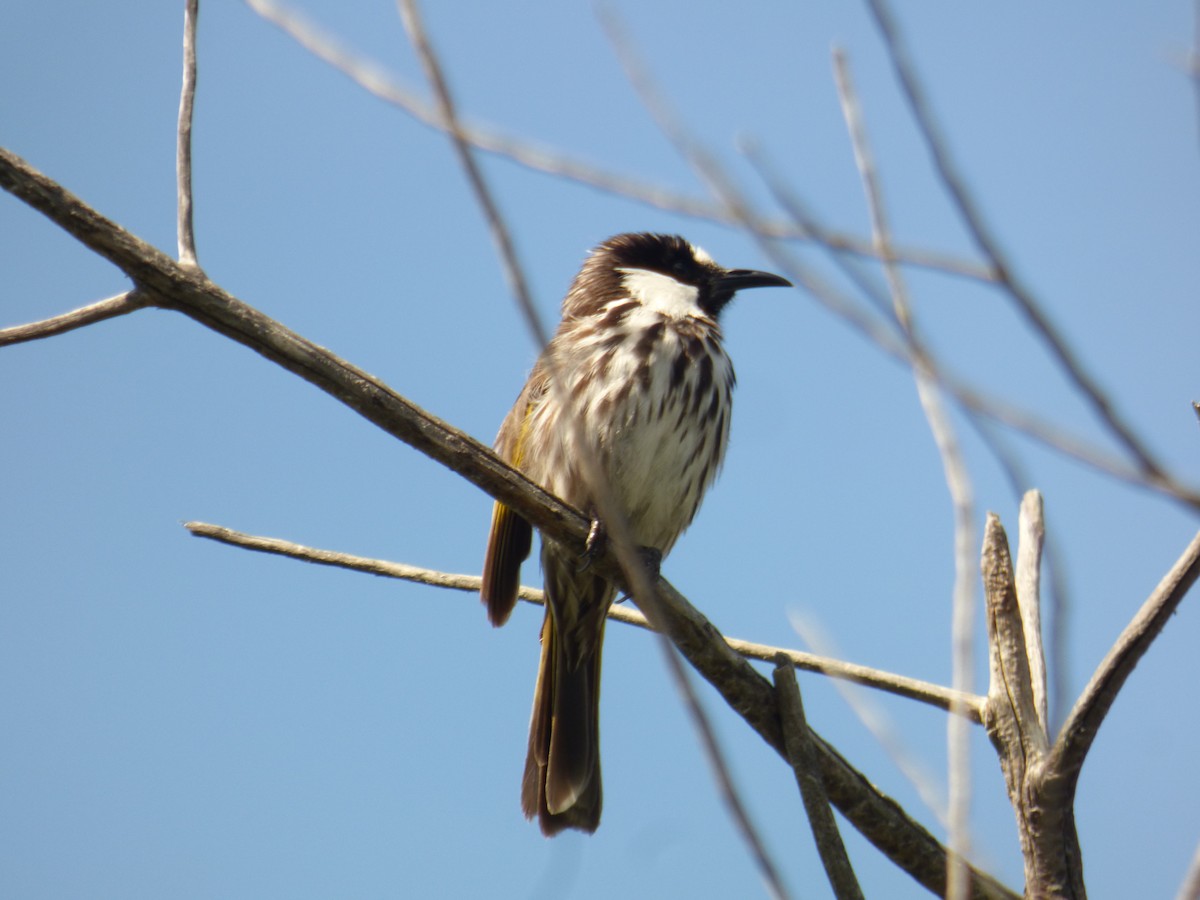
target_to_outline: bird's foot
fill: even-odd
[[[579,571],[584,572],[591,568],[594,562],[606,553],[608,540],[606,529],[600,519],[593,514],[589,531],[585,544],[585,550],[580,562]]]

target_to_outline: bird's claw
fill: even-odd
[[[605,527],[598,517],[593,516],[585,545],[585,550],[580,562],[579,571],[584,572],[588,570],[596,560],[603,556],[607,548],[607,535]]]
[[[607,532],[601,520],[593,514],[585,546],[585,550],[581,557],[578,572],[587,572],[595,562],[607,552],[608,538]],[[659,577],[663,555],[659,548],[648,546],[639,546],[638,552],[643,568],[652,582]]]

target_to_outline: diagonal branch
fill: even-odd
[[[0,347],[57,335],[101,321],[130,313],[149,305],[148,297],[135,290],[122,293],[54,317],[36,322],[0,329]]]
[[[401,17],[434,92],[438,116],[451,139],[457,157],[480,207],[500,256],[503,269],[529,327],[535,337],[539,350],[545,347],[549,338],[539,318],[507,224],[474,156],[473,150],[458,116],[457,109],[439,61],[429,41],[415,0],[398,0]]]
[[[74,237],[125,272],[145,294],[148,302],[181,312],[309,381],[388,433],[443,464],[497,498],[513,506],[536,527],[545,529],[582,548],[588,532],[588,523],[578,513],[496,458],[488,448],[406,400],[374,377],[293,332],[224,291],[200,271],[183,266],[102,215],[11,152],[0,148],[0,186],[40,211]]]
[[[1047,766],[1073,785],[1101,725],[1124,683],[1200,575],[1200,531],[1132,619],[1098,667],[1071,711],[1050,753]]]
[[[607,169],[480,124],[462,122],[462,134],[473,147],[538,173],[547,174],[658,209],[725,225],[738,224],[719,205],[705,199],[687,195]],[[252,10],[284,32],[304,48],[360,85],[363,89],[429,127],[445,131],[449,127],[438,111],[413,89],[375,63],[349,51],[300,14],[273,0],[246,0]],[[875,255],[869,240],[830,229],[798,227],[788,221],[758,221],[757,228],[772,237],[808,241],[867,258]],[[945,253],[908,247],[897,249],[898,258],[907,265],[939,271],[988,283],[995,280],[986,266]]]
[[[866,0],[892,62],[893,69],[937,171],[978,249],[990,263],[998,282],[1048,347],[1052,355],[1109,430],[1136,460],[1143,474],[1152,479],[1165,478],[1166,472],[1147,447],[1118,413],[1110,399],[1078,358],[1041,307],[1028,287],[1018,278],[969,191],[939,129],[885,0]]]
[[[781,707],[780,711],[788,757],[793,769],[823,866],[838,900],[862,900],[863,895],[841,837],[821,780],[817,774],[816,760],[803,708],[802,699],[794,669],[785,655],[780,654],[773,672],[773,680]]]
[[[829,292],[824,285],[809,277],[809,273],[796,267],[788,256],[784,255],[761,227],[762,218],[755,212],[747,195],[738,190],[714,156],[692,139],[661,98],[639,59],[635,57],[620,24],[611,12],[606,12],[601,18],[630,81],[660,129],[720,200],[730,217],[741,224],[758,242],[765,255],[780,264],[783,272],[828,307],[865,333],[885,351],[906,364],[911,365],[911,352],[876,321]],[[965,407],[1022,432],[1106,474],[1162,493],[1181,501],[1193,508],[1200,508],[1200,490],[1177,480],[1167,473],[1131,466],[1091,447],[1030,414],[987,396],[945,373],[941,373],[942,386]]]
[[[499,460],[488,448],[401,397],[377,379],[296,334],[221,289],[198,270],[189,270],[111,221],[11,152],[0,148],[0,185],[126,272],[158,305],[179,311],[299,375],[395,437],[441,463],[517,511],[535,527],[582,551],[590,523],[581,515]],[[813,738],[829,798],[865,836],[901,868],[933,892],[943,892],[946,875],[946,851],[935,838],[849,764],[832,747],[814,734]],[[693,666],[719,691],[728,704],[782,756],[784,752],[774,690],[770,684],[721,640],[715,627],[661,577],[657,584],[658,605],[673,641]],[[985,874],[972,869],[972,896],[1016,898],[1016,894]],[[613,559],[596,560],[597,571],[620,580]]]

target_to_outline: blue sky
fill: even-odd
[[[520,817],[517,798],[537,653],[538,611],[525,607],[495,632],[473,598],[244,552],[190,538],[179,523],[191,519],[450,571],[478,572],[491,502],[483,494],[281,370],[177,314],[150,310],[0,354],[0,895],[18,897],[756,896],[759,880],[722,806],[654,643],[638,631],[608,629],[602,719],[606,811],[598,834],[546,840]],[[908,6],[898,15],[951,146],[1006,251],[1124,414],[1178,473],[1196,483],[1200,434],[1189,402],[1200,397],[1197,100],[1182,67],[1194,29],[1189,2]],[[480,216],[443,138],[372,97],[237,2],[208,2],[202,7],[195,154],[196,228],[201,265],[223,287],[482,440],[489,442],[537,353],[510,299]],[[741,297],[724,321],[740,384],[727,469],[663,572],[727,634],[797,647],[792,612],[817,620],[845,658],[933,681],[950,681],[951,505],[910,375],[798,290]],[[734,142],[749,135],[830,226],[866,234],[867,217],[829,68],[834,43],[849,52],[899,242],[967,255],[971,246],[936,180],[860,3],[614,4],[674,109],[768,209],[770,199]],[[0,35],[0,142],[148,241],[174,252],[174,154],[183,4],[9,1]],[[425,10],[465,116],[683,192],[704,191],[641,107],[587,3],[456,3]],[[1100,734],[1080,781],[1077,814],[1092,897],[1172,896],[1200,839],[1199,726],[1193,713],[1200,621],[1190,597],[1133,675]],[[1013,438],[1029,484],[1040,487],[1068,605],[1065,684],[1072,699],[1126,622],[1193,536],[1196,515]],[[662,212],[488,158],[484,161],[548,321],[588,247],[619,230],[677,230],[730,266],[771,267],[751,241],[731,229]],[[1004,297],[958,277],[911,272],[917,320],[941,357],[973,381],[1111,450],[1112,445]],[[0,198],[0,326],[39,319],[126,289],[126,279],[6,194]],[[772,752],[702,687],[747,803],[796,896],[828,895],[791,777]],[[867,775],[941,835],[914,789],[823,678],[801,676],[810,722]],[[421,73],[391,3],[307,1],[301,7],[351,47],[416,85]],[[978,862],[1018,889],[1022,865],[995,755],[978,729],[973,738],[973,838]],[[944,784],[945,715],[907,701],[877,697],[909,751]],[[964,430],[980,524],[990,508],[1015,532],[1016,499],[994,459]],[[848,844],[868,896],[925,896],[846,827]]]

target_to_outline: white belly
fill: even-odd
[[[703,495],[720,468],[728,438],[734,375],[731,363],[721,347],[719,331],[707,320],[674,320],[640,308],[626,316],[619,331],[610,330],[575,344],[576,350],[561,366],[587,437],[639,544],[656,547],[665,554],[692,520]],[[574,465],[561,466],[575,457],[573,439],[566,435],[554,444],[561,458],[547,467],[545,486],[576,506],[590,506],[590,496],[581,496],[576,477],[556,478],[555,473],[578,471]],[[655,341],[642,339],[654,327]],[[550,391],[546,406],[557,406]]]

